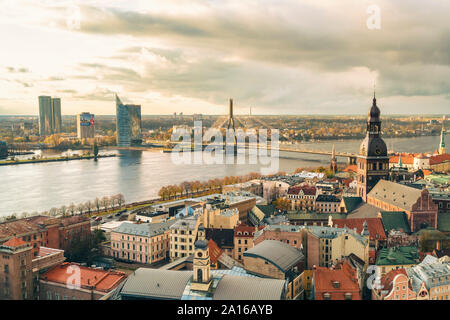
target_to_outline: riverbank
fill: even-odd
[[[96,157],[92,155],[88,155],[90,156],[72,156],[48,158],[36,159],[13,160],[10,160],[0,161],[0,166],[9,165],[27,164],[34,163],[55,162],[63,161],[78,160],[86,160],[93,159]],[[111,154],[109,155],[98,155],[97,158],[106,158],[119,156],[115,154]]]

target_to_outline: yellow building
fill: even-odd
[[[316,226],[307,226],[307,232],[307,265],[310,270],[314,266],[327,267],[337,263],[343,258],[353,254],[355,255],[364,262],[365,266],[367,266],[369,262],[369,237],[368,230],[364,229],[361,234],[358,233],[354,230],[346,228],[340,228]]]
[[[239,223],[239,212],[237,208],[232,208],[234,209],[229,208],[225,209],[215,208],[210,205],[205,205],[207,206],[203,209],[202,218],[201,218],[203,226],[206,228],[225,229],[234,229]]]
[[[199,215],[193,215],[177,221],[171,225],[170,230],[170,257],[171,261],[173,261],[183,257],[186,257],[194,253],[194,243],[197,237],[197,233],[199,225],[201,220]]]

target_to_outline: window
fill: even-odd
[[[52,300],[52,295],[51,291],[47,291],[47,300]]]

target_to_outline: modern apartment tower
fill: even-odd
[[[53,133],[60,133],[62,128],[61,109],[61,99],[59,98],[53,98],[51,99],[52,111]]]
[[[50,135],[54,133],[60,133],[62,128],[61,113],[61,98],[53,98],[49,96],[38,96],[39,106],[39,132],[40,136]]]
[[[117,146],[122,146],[124,147],[143,143],[142,142],[141,115],[141,105],[123,104],[116,94],[116,120]]]
[[[95,119],[94,114],[90,114],[89,112],[84,112],[82,113],[77,115],[77,135],[79,139],[94,138],[95,136]]]

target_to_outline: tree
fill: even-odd
[[[99,213],[101,205],[101,202],[99,198],[97,197],[94,201],[94,205],[97,210],[97,213]]]
[[[125,203],[125,199],[124,195],[119,193],[119,194],[116,195],[117,202],[121,210],[123,204]]]
[[[83,203],[81,203],[77,205],[76,208],[81,216],[82,212],[83,213],[84,208],[85,208]]]
[[[276,208],[280,210],[285,211],[289,210],[290,206],[290,201],[284,198],[278,198],[272,203]]]
[[[72,216],[74,215],[76,208],[75,204],[72,202],[68,208],[68,210]]]
[[[62,205],[60,209],[61,214],[64,218],[67,214],[68,210],[67,206],[63,205]]]
[[[91,213],[91,211],[93,207],[93,203],[89,200],[84,204],[84,208],[86,212],[90,215]]]
[[[110,198],[106,196],[104,196],[100,201],[101,204],[104,209],[107,210],[110,203]]]

